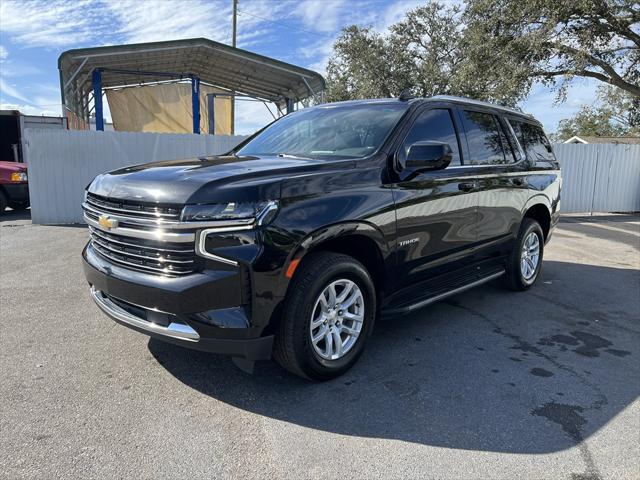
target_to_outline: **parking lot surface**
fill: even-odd
[[[30,222],[10,214],[0,217],[0,450],[0,476],[7,478],[426,478],[557,479],[579,480],[640,479],[640,216],[564,217],[545,253],[543,272],[538,284],[526,293],[509,292],[497,281],[456,296],[408,316],[379,321],[363,357],[353,370],[335,381],[315,385],[289,375],[272,362],[259,363],[252,376],[239,371],[228,358],[187,350],[156,341],[111,322],[92,302],[81,270],[80,253],[88,235],[84,227],[31,226]]]

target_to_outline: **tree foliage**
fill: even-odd
[[[334,46],[333,54],[327,64],[328,96],[329,101],[363,98],[397,96],[405,88],[412,87],[415,95],[453,94],[461,95],[513,105],[527,96],[533,83],[538,80],[555,86],[560,78],[559,91],[561,99],[573,77],[589,77],[621,89],[640,98],[640,4],[629,0],[468,0],[464,11],[459,7],[430,2],[407,13],[406,17],[383,34],[366,27],[351,26],[344,29]]]
[[[640,3],[630,0],[468,0],[464,16],[467,27],[469,54],[474,58],[473,67],[480,74],[496,71],[495,66],[499,67],[498,73],[515,77],[514,81],[527,86],[534,78],[553,85],[558,78],[563,79],[560,91],[562,95],[572,77],[587,77],[615,86],[640,98]],[[514,59],[518,61],[518,68],[501,73],[503,64],[515,66]]]
[[[345,28],[334,45],[333,55],[329,60],[327,67],[328,99],[334,101],[361,98],[390,97],[398,96],[404,89],[411,88],[413,93],[419,96],[430,96],[440,94],[465,95],[480,99],[491,100],[512,104],[524,96],[525,92],[522,87],[508,80],[497,82],[492,78],[478,77],[466,64],[468,60],[464,25],[460,8],[456,6],[448,7],[432,2],[408,12],[405,19],[391,26],[388,33],[384,35],[365,27],[352,26]]]
[[[635,135],[640,137],[640,99],[626,92],[615,87],[607,86],[599,89],[597,102],[593,105],[584,105],[573,117],[560,121],[555,136],[556,140],[563,141],[575,136],[600,136],[613,137]]]

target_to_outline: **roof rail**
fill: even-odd
[[[436,100],[444,100],[469,104],[494,108],[502,110],[511,113],[523,116],[527,116],[533,118],[531,114],[526,113],[519,109],[513,108],[498,104],[464,97],[449,95],[437,95],[432,97],[429,97],[429,99]]]

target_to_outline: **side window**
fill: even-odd
[[[473,165],[496,164],[512,163],[514,160],[513,155],[507,142],[505,134],[496,117],[492,114],[472,111],[462,111],[462,117],[469,149],[470,160],[469,163]],[[507,153],[505,157],[505,149]]]
[[[542,129],[537,125],[532,124],[515,120],[508,120],[517,136],[520,143],[527,156],[531,160],[544,160],[542,161],[554,160],[551,146]]]
[[[409,148],[413,143],[421,141],[435,141],[449,144],[452,151],[452,158],[451,165],[460,165],[460,152],[457,137],[452,118],[451,113],[448,109],[432,109],[424,112],[417,118],[406,137],[400,153],[400,160],[405,161]]]

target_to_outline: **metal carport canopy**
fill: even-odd
[[[167,80],[167,73],[174,73],[176,78],[195,76],[202,81],[261,99],[282,104],[288,99],[299,101],[322,92],[325,87],[324,79],[319,73],[277,60],[203,38],[77,49],[63,52],[58,59],[63,104],[73,103],[64,101],[69,93],[87,91],[86,85],[91,82],[91,74],[94,69],[102,69],[102,87],[107,88]],[[146,72],[136,78],[135,71]],[[157,71],[158,75],[148,74]]]

